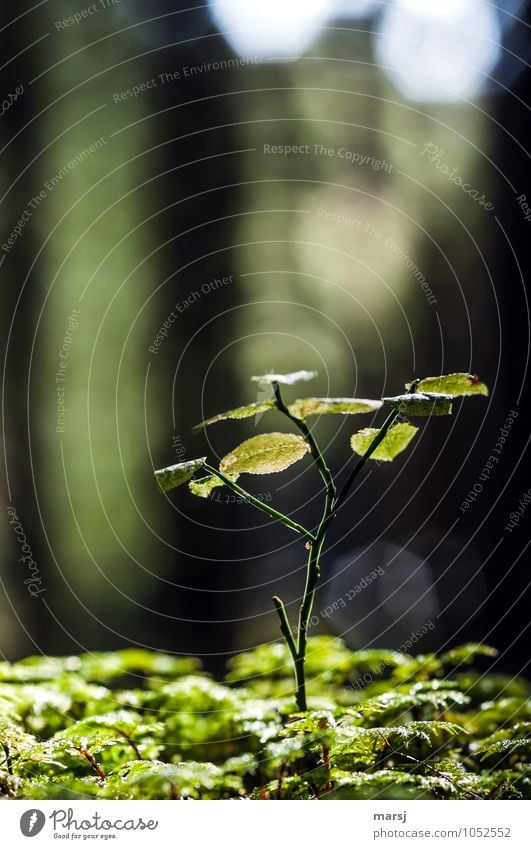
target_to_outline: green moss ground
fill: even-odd
[[[530,797],[529,767],[531,711],[529,686],[524,680],[487,672],[496,652],[484,646],[468,645],[442,655],[411,656],[386,650],[350,651],[339,640],[322,636],[308,640],[309,712],[296,714],[291,665],[283,644],[270,644],[233,658],[224,684],[201,672],[198,660],[136,650],[58,658],[29,658],[16,664],[0,663],[0,793],[4,798],[49,799],[101,798],[106,799],[418,799],[517,799]]]

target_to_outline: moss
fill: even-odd
[[[490,647],[467,645],[441,656],[414,657],[394,651],[371,650],[353,653],[337,639],[320,636],[308,641],[309,711],[297,714],[293,695],[288,650],[284,645],[271,644],[233,658],[224,684],[201,672],[198,660],[136,650],[63,658],[30,658],[16,664],[0,664],[0,793],[4,798],[41,799],[230,799],[529,799],[530,705],[527,682],[474,670],[476,662],[483,667],[495,653]]]

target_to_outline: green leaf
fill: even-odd
[[[468,666],[475,662],[476,658],[485,657],[493,658],[498,655],[498,651],[494,648],[485,644],[475,643],[469,643],[464,645],[456,647],[441,655],[440,660],[446,666]]]
[[[401,452],[405,450],[418,430],[418,428],[408,423],[400,423],[391,427],[383,440],[371,455],[369,459],[378,460],[386,462],[394,460]],[[369,448],[372,442],[379,432],[379,429],[369,428],[364,428],[353,435],[351,439],[351,445],[353,450],[358,454],[363,456]]]
[[[388,770],[383,769],[372,772],[333,770],[332,775],[332,789],[326,795],[326,800],[373,800],[389,799],[398,801],[440,798],[440,794],[436,795],[433,792],[442,788],[447,791],[449,783],[436,776],[422,776],[400,771],[398,769]]]
[[[305,371],[300,371],[284,374],[268,374],[252,377],[252,381],[259,383],[267,383],[271,384],[276,383],[288,385],[293,385],[298,382],[311,380],[317,376],[317,372],[313,371]]]
[[[383,755],[395,755],[399,752],[409,752],[417,757],[424,758],[430,749],[437,749],[452,738],[463,733],[463,728],[454,722],[438,721],[413,721],[402,725],[380,726],[368,729],[344,726],[337,735],[336,742],[331,748],[332,757],[338,766],[352,770],[374,766],[381,761]]]
[[[298,399],[288,407],[290,414],[297,418],[302,419],[312,415],[333,414],[339,414],[348,415],[362,413],[369,413],[377,410],[382,406],[382,402],[378,400],[359,399],[351,398],[322,398],[310,397],[312,398]]]
[[[420,381],[417,385],[417,392],[437,393],[448,395],[454,397],[472,395],[481,395],[488,396],[489,392],[488,388],[481,380],[478,376],[473,375],[466,373],[454,373],[435,377],[428,377]],[[406,389],[410,389],[412,384],[406,384]]]
[[[452,395],[433,394],[431,395],[419,392],[415,393],[383,398],[383,402],[391,405],[401,413],[412,416],[437,416],[448,415],[452,413]]]
[[[192,493],[198,497],[207,498],[213,489],[224,485],[224,483],[217,475],[210,475],[205,477],[189,481],[189,488]],[[237,474],[232,474],[227,476],[233,481],[236,481],[240,475]]]
[[[203,467],[207,458],[205,457],[180,463],[154,471],[154,473],[159,489],[164,493],[188,481],[194,473]]]
[[[234,775],[225,775],[221,768],[212,763],[184,761],[176,764],[170,764],[159,761],[132,761],[122,765],[109,781],[109,798],[143,799],[218,799],[228,797],[237,798],[239,794],[243,794],[242,780]]]
[[[257,414],[265,412],[275,407],[275,403],[274,399],[265,399],[265,400],[248,404],[216,415],[199,423],[192,428],[192,432],[196,433],[200,430],[212,424],[229,419],[242,419],[249,418]]]
[[[309,451],[309,447],[303,437],[295,434],[274,432],[255,436],[245,441],[222,459],[220,463],[220,470],[225,473],[238,474],[242,473],[263,474],[283,471],[300,459]]]
[[[443,712],[456,707],[466,706],[472,699],[456,689],[438,689],[434,691],[420,692],[418,686],[413,686],[408,693],[402,693],[395,690],[383,693],[374,699],[370,699],[356,706],[363,719],[364,724],[373,724],[381,725],[383,720],[390,724],[390,721],[396,722],[399,717],[411,711],[415,711],[417,718],[423,720],[437,719]]]
[[[194,658],[182,656],[178,657],[138,648],[130,648],[115,652],[92,652],[66,659],[65,670],[71,677],[73,669],[78,669],[80,675],[88,681],[115,685],[128,676],[138,685],[140,681],[151,676],[156,676],[158,680],[168,678],[174,680],[178,677],[189,674],[199,668],[199,662]],[[73,665],[76,660],[78,665]]]
[[[520,750],[528,756],[531,748],[531,722],[515,723],[511,728],[504,729],[500,729],[483,741],[477,749],[476,754],[480,756],[480,761],[492,756],[510,757]]]

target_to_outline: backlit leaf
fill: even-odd
[[[317,376],[317,372],[303,370],[285,374],[268,374],[252,377],[252,381],[259,383],[276,383],[290,385],[303,381],[309,381]]]
[[[217,475],[210,475],[205,477],[189,481],[189,488],[192,493],[198,497],[207,498],[213,489],[224,485],[224,483]],[[237,474],[228,475],[232,481],[236,481],[239,475]]]
[[[212,424],[229,419],[245,419],[266,411],[275,407],[274,399],[265,399],[265,400],[252,403],[221,413],[201,422],[193,427],[191,431],[196,432]]]
[[[164,493],[188,481],[194,473],[203,467],[207,458],[205,457],[180,463],[154,471],[157,483],[160,489]]]
[[[470,665],[481,657],[495,658],[499,652],[494,648],[487,645],[476,643],[469,643],[464,645],[454,648],[445,653],[440,656],[441,662],[445,665],[453,666]]]
[[[405,450],[418,430],[418,428],[408,423],[400,423],[391,427],[383,440],[371,455],[369,459],[378,460],[386,462],[394,460],[401,452]],[[369,428],[364,428],[353,435],[351,439],[351,446],[356,453],[362,456],[366,453],[372,442],[379,432],[379,429]]]
[[[466,373],[454,373],[435,377],[428,377],[420,381],[417,385],[417,392],[438,393],[448,395],[455,397],[470,395],[483,395],[487,396],[489,393],[488,387],[483,383],[479,377]],[[406,384],[408,390],[412,384]]]
[[[309,451],[309,447],[303,437],[295,434],[274,432],[253,437],[245,441],[222,459],[220,465],[220,470],[225,473],[238,474],[242,473],[263,474],[282,471],[300,459]]]
[[[383,398],[383,401],[391,405],[401,413],[412,416],[438,416],[451,414],[452,410],[452,405],[451,401],[454,396],[438,394],[430,395],[418,392],[411,394],[405,394],[393,397],[389,397]]]
[[[289,405],[289,412],[297,418],[303,419],[311,415],[334,414],[339,414],[348,415],[362,413],[369,413],[377,410],[382,406],[382,402],[378,400],[374,400],[350,398],[312,398],[299,399]]]

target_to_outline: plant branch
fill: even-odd
[[[359,459],[352,472],[349,478],[342,489],[337,499],[334,511],[334,515],[345,500],[357,477],[367,461],[386,436],[388,431],[399,415],[399,410],[393,410],[388,416],[370,444],[363,456]]]
[[[323,455],[310,429],[304,420],[292,415],[282,398],[279,383],[273,383],[276,406],[277,409],[289,418],[301,432],[309,445],[311,454],[322,478],[327,491],[333,498],[335,495],[335,485]]]
[[[333,516],[337,512],[345,500],[357,477],[367,461],[384,439],[388,431],[400,414],[398,410],[392,410],[384,422],[382,426],[372,441],[364,455],[358,461],[338,497],[333,512]],[[412,382],[408,391],[409,394],[415,394],[419,380],[417,379]]]
[[[306,652],[308,623],[311,617],[317,584],[320,573],[319,561],[329,521],[332,514],[333,504],[333,499],[327,495],[323,517],[317,533],[316,540],[311,546],[309,554],[305,587],[302,602],[299,613],[297,659],[295,664],[297,689],[297,703],[300,711],[307,710],[304,667]]]
[[[305,664],[308,624],[312,612],[317,584],[320,572],[319,560],[329,522],[333,514],[336,490],[332,476],[321,451],[310,429],[304,420],[292,415],[282,398],[279,383],[273,383],[274,392],[277,409],[289,418],[301,432],[309,445],[312,457],[325,486],[325,504],[322,518],[314,538],[310,545],[306,576],[305,588],[299,613],[298,628],[298,640],[294,657],[297,691],[296,695],[297,705],[300,711],[305,711],[307,707],[305,679]]]
[[[289,622],[284,604],[278,596],[274,596],[273,601],[280,620],[280,630],[285,639],[294,662],[296,662],[297,654],[297,650]]]
[[[211,474],[219,478],[227,486],[240,496],[247,502],[266,513],[272,518],[280,522],[291,529],[305,536],[311,541],[315,539],[314,535],[308,530],[285,515],[276,510],[272,507],[256,498],[225,475],[220,471],[206,464],[202,467]]]
[[[95,758],[88,749],[81,747],[75,747],[80,754],[85,758],[97,774],[99,778],[103,781],[107,781],[107,776],[101,768]]]

